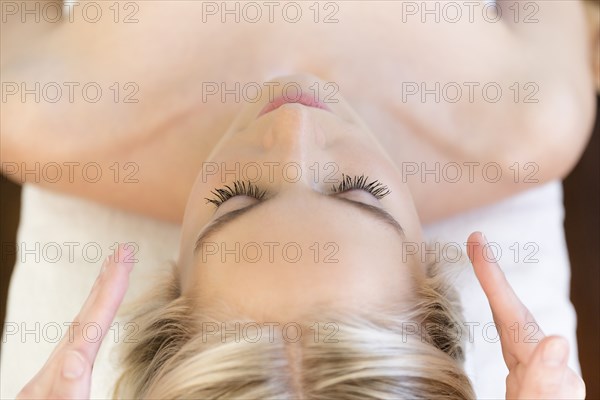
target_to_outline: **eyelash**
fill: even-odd
[[[332,191],[335,193],[342,193],[351,190],[363,190],[371,194],[379,200],[391,193],[387,186],[377,180],[368,182],[368,175],[366,178],[364,175],[352,177],[344,174],[342,174],[341,182],[337,186],[333,184]]]
[[[255,184],[238,180],[233,183],[233,186],[226,185],[222,188],[212,190],[211,193],[216,197],[212,198],[206,198],[207,203],[212,203],[218,207],[226,201],[233,197],[241,195],[252,197],[261,200],[267,192],[264,190],[260,190]]]
[[[207,203],[211,203],[218,207],[231,198],[237,196],[242,195],[252,197],[260,200],[266,195],[267,191],[261,189],[256,185],[250,182],[238,181],[233,182],[233,186],[226,185],[222,188],[212,190],[213,198],[205,198]],[[387,186],[384,185],[377,180],[368,182],[368,178],[363,175],[353,177],[343,174],[341,181],[338,185],[333,185],[332,190],[333,193],[341,193],[353,190],[363,190],[369,193],[379,200],[391,193]]]

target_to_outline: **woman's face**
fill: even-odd
[[[378,304],[408,299],[415,282],[424,276],[418,257],[408,256],[404,243],[422,243],[421,228],[410,193],[397,167],[375,137],[340,96],[331,97],[327,103],[316,95],[324,92],[325,83],[311,76],[302,75],[283,78],[271,82],[272,94],[264,89],[260,101],[246,104],[203,166],[190,195],[183,222],[179,266],[183,293],[207,304],[219,301],[258,321],[291,319],[318,304],[364,307],[369,304]],[[298,88],[317,102],[311,106],[291,102],[258,116],[276,98],[282,96],[290,101],[297,98]],[[350,178],[342,186],[342,174]]]

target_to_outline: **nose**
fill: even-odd
[[[322,129],[314,118],[309,107],[303,105],[298,103],[290,103],[282,106],[272,112],[272,123],[269,129],[264,133],[262,143],[266,151],[278,153],[278,158],[290,161],[301,162],[309,158],[314,158],[315,154],[319,149],[323,149],[326,144],[326,138]]]

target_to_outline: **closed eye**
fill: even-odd
[[[258,200],[262,200],[267,193],[267,190],[260,189],[257,185],[249,181],[247,182],[238,180],[229,185],[225,185],[224,187],[215,189],[210,192],[214,196],[210,198],[205,198],[207,203],[211,203],[218,207],[230,199],[237,196],[245,196],[252,197]],[[333,185],[331,193],[342,193],[354,190],[362,190],[372,195],[379,200],[391,193],[387,186],[377,180],[369,181],[368,176],[362,175],[351,176],[343,174],[339,184]]]

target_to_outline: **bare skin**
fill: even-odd
[[[181,223],[187,199],[198,170],[244,102],[207,95],[203,84],[225,82],[228,88],[250,82],[260,84],[276,76],[300,71],[312,73],[326,82],[332,82],[377,135],[383,146],[398,163],[425,163],[426,169],[456,161],[467,175],[465,162],[478,164],[474,179],[454,183],[414,175],[407,178],[421,220],[425,223],[506,197],[537,184],[565,176],[575,163],[588,138],[593,114],[593,80],[589,70],[585,18],[581,3],[570,1],[539,2],[534,16],[539,22],[526,24],[523,20],[532,10],[521,10],[517,19],[512,2],[501,2],[503,19],[493,24],[482,18],[482,7],[475,8],[471,24],[466,13],[457,23],[435,22],[431,17],[423,24],[419,14],[410,16],[402,3],[384,2],[373,5],[357,2],[342,3],[336,15],[338,24],[313,23],[312,16],[292,25],[277,17],[274,23],[222,23],[218,16],[201,23],[202,7],[194,2],[167,3],[141,2],[136,24],[116,24],[108,17],[93,25],[75,17],[74,23],[22,24],[18,18],[8,20],[2,27],[2,75],[5,82],[80,82],[98,82],[106,93],[97,104],[84,101],[34,102],[13,94],[2,104],[2,171],[17,182],[29,181],[128,210]],[[426,82],[429,89],[436,83],[458,83],[464,94],[457,103],[414,95],[406,97],[406,84]],[[55,183],[19,172],[37,163],[59,162],[64,178]],[[93,183],[76,173],[71,183],[68,179],[68,163],[98,162],[105,178]],[[122,87],[132,81],[139,90],[136,103],[115,102],[109,87],[117,81],[121,88],[120,99],[132,90]],[[497,161],[503,178],[491,184],[482,178],[482,165]],[[481,88],[492,81],[504,90],[499,102],[484,100]],[[467,81],[477,83],[474,101],[469,101]],[[123,183],[123,175],[134,172],[136,184]],[[522,102],[537,89],[538,104]],[[442,207],[432,200],[442,197],[446,200]],[[167,20],[178,21],[162,30]],[[516,103],[515,81],[520,91]],[[122,174],[114,180],[115,169]]]

